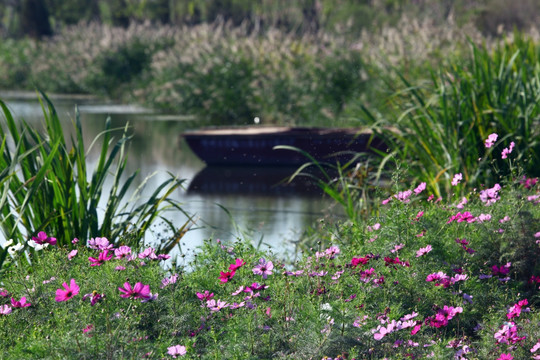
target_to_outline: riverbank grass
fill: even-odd
[[[247,241],[225,243],[211,238],[188,260],[183,258],[171,259],[149,247],[124,245],[105,238],[55,240],[56,234],[38,234],[26,242],[36,250],[26,254],[20,244],[5,244],[8,254],[0,291],[0,336],[4,359],[38,358],[263,359],[395,359],[428,358],[507,359],[540,358],[540,314],[538,310],[540,275],[539,257],[540,253],[540,188],[537,179],[512,176],[491,184],[464,184],[463,176],[455,175],[452,186],[465,185],[472,190],[465,195],[443,200],[430,193],[423,182],[405,189],[399,188],[384,201],[377,216],[364,220],[353,220],[321,231],[319,242],[294,263],[285,263],[270,252],[259,252]],[[493,135],[481,143],[489,149],[496,140]],[[504,155],[509,162],[516,154],[507,148]]]

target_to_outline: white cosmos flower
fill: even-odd
[[[8,248],[8,253],[13,256],[16,254],[14,253],[21,251],[24,247],[25,246],[21,244],[17,244]]]
[[[48,243],[40,244],[37,243],[33,240],[29,240],[28,243],[28,245],[32,247],[37,251],[39,251],[47,247],[48,247],[49,244]]]

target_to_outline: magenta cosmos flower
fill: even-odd
[[[226,283],[227,282],[233,278],[235,274],[235,271],[224,272],[222,271],[221,270],[219,278],[222,283]]]
[[[264,258],[261,258],[258,265],[253,268],[252,270],[255,275],[262,275],[263,279],[267,279],[267,275],[272,275],[272,271],[274,267],[272,262],[270,261],[267,262]]]
[[[145,285],[138,281],[132,288],[129,282],[125,282],[123,288],[121,287],[117,288],[123,293],[120,296],[124,298],[141,299],[145,300],[146,299],[150,299],[151,297],[149,285]]]
[[[56,245],[57,241],[57,239],[53,237],[49,237],[45,232],[42,231],[37,234],[37,237],[32,237],[32,240],[36,241],[34,242],[41,245],[42,245],[46,243],[52,245]]]
[[[65,281],[62,285],[64,289],[58,289],[56,290],[56,294],[55,301],[59,302],[64,301],[66,301],[72,298],[79,293],[80,288],[79,287],[76,283],[74,279],[70,279],[70,285],[68,285]]]
[[[229,265],[229,270],[233,271],[233,272],[235,271],[244,265],[245,265],[245,261],[242,259],[235,259],[235,263]]]
[[[98,258],[90,257],[87,259],[91,262],[90,266],[100,266],[104,263],[112,258],[112,254],[109,254],[109,250],[104,250],[99,254]]]
[[[12,308],[13,307],[15,308],[19,308],[28,307],[32,305],[26,301],[26,297],[23,296],[19,301],[15,300],[12,296],[11,301]]]

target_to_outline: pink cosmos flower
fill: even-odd
[[[90,324],[83,329],[82,330],[83,333],[85,334],[91,331],[94,327],[92,324]]]
[[[202,301],[206,301],[211,299],[214,297],[214,293],[211,293],[207,290],[205,290],[204,293],[197,292],[196,295],[198,299]]]
[[[46,243],[52,245],[56,245],[57,243],[57,239],[53,237],[49,237],[45,232],[42,231],[37,234],[37,237],[32,237],[32,240],[34,240],[34,242],[40,245],[42,245]]]
[[[187,351],[185,346],[177,345],[173,345],[175,346],[168,347],[168,354],[175,358],[178,356],[182,356],[186,354],[187,352]]]
[[[413,190],[416,195],[418,195],[426,189],[426,182],[423,182],[421,183]]]
[[[162,285],[159,287],[162,288],[162,289],[169,285],[174,284],[177,282],[179,276],[176,272],[175,274],[168,278],[164,278],[162,281]]]
[[[108,239],[104,237],[97,237],[95,238],[91,238],[88,242],[88,246],[92,249],[101,250],[105,250],[112,249],[113,245],[111,244],[110,243]]]
[[[367,231],[371,232],[374,231],[379,230],[381,226],[381,224],[380,223],[376,223],[372,226],[367,225],[369,226],[367,226]]]
[[[515,143],[513,142],[511,142],[509,147],[502,150],[501,157],[502,159],[506,159],[507,157],[512,151],[515,145]]]
[[[91,262],[90,266],[100,266],[112,258],[112,254],[108,254],[109,250],[104,250],[99,254],[98,258],[90,257],[87,259]]]
[[[503,343],[506,344],[514,344],[520,342],[526,338],[526,336],[519,337],[518,333],[517,325],[513,322],[506,322],[494,335],[495,340],[499,344]]]
[[[425,246],[427,247],[421,248],[416,252],[416,257],[420,257],[428,253],[432,250],[432,246],[430,245]]]
[[[465,197],[464,196],[458,205],[456,205],[456,208],[461,209],[465,208],[464,207],[468,202],[467,198]]]
[[[540,349],[540,341],[538,341],[530,350],[531,353],[533,353]]]
[[[498,137],[498,134],[494,133],[493,133],[488,136],[488,137],[485,141],[485,147],[488,148],[492,147],[493,145],[496,141]]]
[[[79,293],[80,288],[79,287],[76,283],[74,279],[70,279],[70,285],[68,285],[65,281],[62,285],[64,289],[58,289],[56,290],[56,294],[55,301],[59,302],[66,301],[72,298]]]
[[[340,249],[336,246],[330,246],[329,248],[325,250],[325,252],[326,256],[330,259],[334,259],[336,255],[340,253]]]
[[[210,309],[211,312],[216,312],[221,310],[222,309],[229,307],[229,305],[227,302],[220,300],[216,300],[218,301],[211,299],[213,300],[208,300],[207,303],[206,307]]]
[[[393,249],[389,251],[392,253],[395,253],[402,249],[402,248],[406,245],[402,243],[398,245],[395,245]]]
[[[406,190],[408,191],[398,192],[398,194],[394,195],[394,197],[403,203],[409,203],[410,201],[409,197],[411,196],[413,191],[411,190]]]
[[[415,326],[414,326],[412,331],[411,329],[411,335],[415,335],[421,328],[423,323],[420,321],[421,322],[417,322]]]
[[[70,251],[68,254],[68,259],[71,260],[77,255],[78,251],[78,250],[75,249],[75,250]]]
[[[232,309],[236,309],[244,306],[245,304],[245,302],[243,301],[239,303],[234,302],[229,308]]]
[[[455,174],[451,183],[452,186],[456,186],[461,182],[463,178],[462,173],[457,173],[459,174]]]
[[[520,316],[523,307],[527,305],[528,305],[528,300],[526,299],[518,301],[519,302],[515,304],[508,310],[507,317],[509,319],[515,318]]]
[[[449,220],[448,219],[447,224],[451,223],[454,221],[459,222],[457,223],[463,222],[472,223],[474,222],[478,219],[469,212],[465,212],[463,213],[459,212],[455,215],[451,216]]]
[[[129,282],[125,282],[123,288],[121,287],[118,288],[120,292],[123,292],[120,296],[124,298],[141,299],[147,299],[151,297],[149,285],[145,285],[138,281],[133,288],[131,286]]]
[[[143,252],[138,254],[138,257],[141,259],[148,258],[151,260],[157,260],[158,258],[158,257],[155,253],[155,249],[151,247],[147,247]]]
[[[500,199],[500,198],[497,192],[501,190],[501,186],[499,184],[495,184],[493,188],[491,188],[484,190],[480,191],[480,192],[479,196],[481,201],[483,202],[488,206],[496,202]]]
[[[272,262],[270,261],[267,262],[264,258],[261,258],[258,265],[253,268],[252,270],[255,275],[262,275],[263,279],[267,279],[267,275],[272,275],[272,271],[274,267]]]
[[[504,216],[503,218],[499,220],[500,223],[504,223],[509,221],[512,219],[508,216]]]
[[[19,301],[15,300],[12,296],[11,301],[11,303],[12,307],[16,308],[20,308],[27,307],[31,306],[31,303],[27,303],[26,301],[26,297],[21,297],[21,299]]]
[[[503,352],[497,360],[513,360],[514,358],[510,353],[506,354],[504,353]]]
[[[8,305],[0,305],[0,315],[7,315],[11,313],[12,312],[12,308]]]
[[[130,254],[131,256],[132,249],[128,246],[120,246],[120,247],[114,250],[115,258],[117,259],[121,259],[129,256]]]
[[[477,220],[481,223],[486,221],[490,221],[491,219],[491,215],[489,214],[480,214],[477,218]]]

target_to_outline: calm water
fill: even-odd
[[[294,242],[300,238],[304,230],[326,215],[331,204],[304,181],[286,187],[274,185],[281,179],[291,174],[295,169],[275,169],[209,168],[195,156],[180,137],[182,131],[198,127],[196,121],[185,117],[165,115],[140,107],[100,103],[85,97],[51,97],[67,131],[72,127],[71,123],[75,116],[75,104],[79,107],[86,147],[104,128],[105,119],[110,116],[114,127],[122,128],[129,122],[133,137],[130,143],[126,173],[130,174],[140,168],[140,182],[150,174],[157,173],[148,184],[152,190],[168,177],[167,171],[186,180],[186,187],[173,194],[173,198],[180,201],[184,210],[199,220],[183,238],[180,251],[186,253],[200,245],[205,238],[232,240],[238,237],[246,237],[263,247],[271,247],[275,253],[289,256],[295,252]],[[7,102],[15,116],[40,127],[42,119],[42,110],[34,94],[0,93],[0,98]],[[169,213],[167,217],[181,226],[188,219],[180,213]],[[154,234],[147,234],[147,242],[157,241],[158,235],[164,229],[158,225]],[[89,159],[92,165],[96,157],[95,152],[90,151]]]

